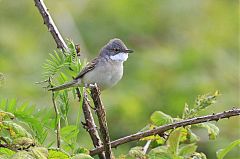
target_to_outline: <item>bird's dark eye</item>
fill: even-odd
[[[118,48],[113,48],[114,53],[115,52],[119,52],[121,50]]]

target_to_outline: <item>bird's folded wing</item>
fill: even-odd
[[[94,59],[85,66],[78,75],[78,76],[75,77],[75,79],[77,79],[81,78],[88,72],[94,69],[98,61],[98,58],[96,58]]]

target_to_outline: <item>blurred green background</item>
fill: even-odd
[[[82,58],[90,59],[97,55],[100,48],[112,38],[117,37],[123,40],[129,48],[135,49],[135,53],[131,55],[125,65],[125,70],[123,79],[117,86],[102,93],[104,103],[107,108],[107,117],[111,138],[115,139],[138,131],[146,125],[152,112],[160,110],[175,117],[181,115],[185,102],[192,104],[197,95],[219,90],[222,95],[215,106],[207,110],[204,114],[209,114],[222,111],[240,105],[239,42],[238,18],[239,5],[237,0],[161,0],[151,0],[147,1],[141,0],[97,0],[93,1],[87,0],[49,0],[45,0],[50,12],[64,38],[70,38],[81,45]],[[40,107],[52,107],[50,93],[34,83],[42,80],[42,65],[50,52],[57,48],[42,19],[33,1],[18,1],[0,0],[0,72],[4,74],[5,79],[0,88],[0,98],[16,98],[21,102],[29,101]],[[207,154],[210,159],[215,158],[215,151],[224,147],[232,141],[240,137],[240,130],[239,119],[233,118],[216,123],[220,129],[220,135],[216,141],[208,141],[207,131],[197,131],[201,138],[199,150]],[[84,146],[91,148],[91,143],[86,132],[81,130],[80,142]],[[115,154],[127,153],[128,148],[137,144],[133,142],[119,147],[115,150]],[[74,120],[76,116],[75,112],[80,104],[76,101],[72,100],[71,118]],[[236,149],[227,156],[228,159],[235,159],[240,152]]]

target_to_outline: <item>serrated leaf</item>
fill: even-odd
[[[160,126],[166,124],[172,123],[173,122],[173,118],[169,115],[166,114],[160,111],[156,111],[151,115],[150,119],[151,123],[153,123],[155,125]]]
[[[234,147],[239,146],[240,146],[240,139],[238,140],[236,140],[231,143],[226,147],[224,149],[220,149],[216,152],[217,156],[218,159],[223,159],[226,154],[231,151]]]
[[[207,129],[209,135],[209,139],[212,140],[216,139],[216,138],[219,133],[219,128],[214,124],[207,122],[205,123],[196,124],[195,126],[205,128]]]
[[[182,134],[181,133],[183,128],[178,128],[174,130],[173,130],[170,135],[167,141],[168,149],[168,151],[174,155],[177,155],[178,154],[179,144]]]
[[[49,154],[48,159],[69,159],[69,157],[66,153],[56,150],[51,149],[51,150],[48,151]]]
[[[190,155],[194,153],[196,151],[197,147],[194,142],[193,144],[189,144],[182,146],[179,150],[179,155],[181,156]]]

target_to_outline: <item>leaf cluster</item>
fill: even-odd
[[[146,137],[141,139],[141,141],[151,141],[148,152],[144,152],[144,147],[140,146],[134,147],[129,151],[128,155],[123,155],[118,158],[125,159],[131,158],[148,159],[146,158],[153,159],[207,159],[207,156],[201,152],[197,152],[197,143],[201,138],[194,133],[194,128],[204,128],[208,131],[209,139],[214,140],[219,133],[219,129],[214,123],[210,122],[205,122],[207,123],[203,123],[190,126],[182,127],[167,131],[163,134],[160,134]],[[183,113],[182,118],[174,118],[169,115],[164,113],[161,111],[155,111],[150,117],[150,123],[144,128],[140,131],[146,130],[150,130],[163,125],[170,124],[176,121],[180,121],[189,118],[197,117],[200,112],[210,106],[216,102],[216,99],[220,92],[217,91],[212,94],[209,94],[198,96],[196,100],[195,104],[191,109],[186,103]],[[231,150],[239,142],[235,141],[235,142],[228,146],[228,148],[218,151],[217,155],[219,159]]]

